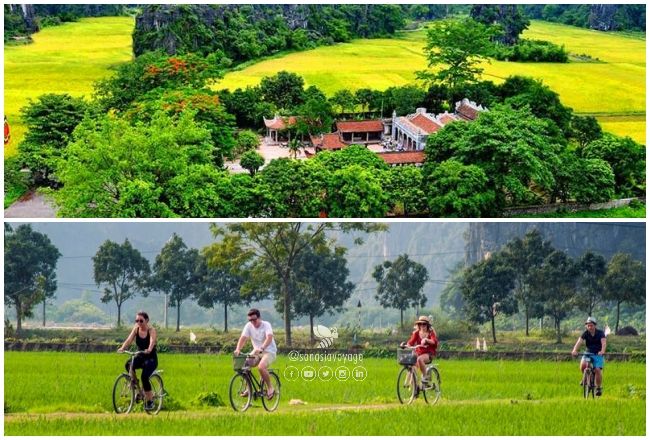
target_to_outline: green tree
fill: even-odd
[[[556,333],[556,343],[562,343],[561,321],[570,315],[575,306],[575,295],[578,272],[578,265],[563,251],[555,250],[547,256],[539,267],[533,269],[531,273],[531,284],[535,297],[543,306],[543,312],[554,320],[554,326]]]
[[[359,165],[352,165],[337,171],[333,172],[327,184],[327,193],[325,201],[328,216],[333,217],[361,218],[384,217],[390,208],[388,196],[382,186],[383,176],[376,171],[364,168]]]
[[[176,325],[176,332],[180,331],[180,318],[182,302],[196,295],[197,290],[201,287],[201,277],[199,253],[196,249],[188,249],[181,237],[174,233],[163,247],[160,253],[156,257],[153,267],[153,272],[150,283],[152,288],[169,295],[169,305],[176,307],[177,312]]]
[[[310,339],[313,345],[315,341],[313,329],[315,319],[329,312],[331,314],[343,311],[343,305],[349,298],[356,285],[348,281],[349,271],[345,254],[346,249],[342,247],[331,249],[324,248],[321,252],[316,252],[309,246],[299,259],[294,269],[294,282],[295,290],[293,300],[293,316],[308,316],[310,324]]]
[[[114,301],[117,307],[117,326],[121,327],[121,310],[124,302],[136,296],[138,292],[145,292],[147,280],[150,272],[150,268],[148,260],[142,256],[140,252],[132,246],[127,238],[122,245],[108,240],[101,245],[96,254],[92,257],[93,263],[93,272],[94,280],[98,287],[106,283],[101,301],[107,303]]]
[[[232,272],[232,268],[226,263],[218,267],[208,265],[205,256],[200,256],[197,270],[200,281],[200,288],[195,291],[195,297],[200,306],[206,308],[215,308],[217,304],[222,304],[224,312],[224,332],[228,332],[228,308],[240,304],[247,303],[247,299],[242,296],[240,291],[243,284],[243,279]]]
[[[466,165],[454,160],[446,160],[439,164],[430,165],[427,169],[432,170],[429,174],[425,171],[427,178],[425,182],[425,193],[429,211],[432,216],[445,217],[483,217],[495,213],[495,191],[489,188],[489,180],[485,173],[478,165]]]
[[[240,163],[241,167],[249,171],[252,178],[257,172],[264,164],[264,158],[260,154],[255,151],[246,151],[240,158]]]
[[[603,280],[604,290],[604,299],[615,302],[617,307],[617,315],[615,329],[615,333],[618,332],[620,320],[620,307],[622,303],[629,303],[641,305],[645,304],[646,300],[646,289],[645,268],[642,262],[633,259],[630,254],[620,253],[616,253],[610,260],[607,265],[607,270]]]
[[[219,91],[220,102],[226,107],[227,112],[235,116],[237,126],[241,128],[246,127],[256,130],[263,125],[263,118],[273,116],[275,109],[273,105],[269,102],[264,101],[262,93],[259,87],[247,87],[244,89],[237,89],[233,92],[226,90]]]
[[[495,318],[500,313],[508,316],[517,312],[517,300],[513,294],[514,282],[514,272],[505,259],[499,253],[466,269],[462,280],[461,289],[465,303],[465,312],[470,320],[479,324],[491,322],[493,342],[497,343],[495,324]]]
[[[423,177],[421,168],[413,166],[399,166],[389,168],[383,187],[392,206],[391,211],[397,214],[422,214],[427,211],[427,207],[425,193],[423,189]]]
[[[283,109],[288,111],[292,110],[304,102],[304,81],[302,77],[294,73],[283,71],[279,71],[275,76],[261,78],[260,87],[260,91],[265,101],[273,104],[279,109]]]
[[[374,267],[372,275],[378,284],[376,298],[382,307],[387,308],[394,308],[400,310],[400,327],[404,329],[403,314],[404,310],[410,307],[424,307],[426,303],[426,297],[422,292],[425,284],[429,279],[427,269],[421,264],[410,259],[406,253],[398,257],[393,261],[387,261]]]
[[[571,175],[569,190],[571,195],[578,203],[592,203],[605,202],[611,200],[615,197],[615,177],[611,167],[606,161],[599,159],[585,159],[577,158],[570,169]]]
[[[424,102],[426,93],[422,88],[414,85],[405,85],[407,86],[394,87],[390,87],[383,93],[382,100],[383,110],[385,110],[387,115],[394,110],[399,115],[404,115],[413,113],[415,109],[422,106]]]
[[[123,64],[118,67],[114,76],[98,81],[94,87],[94,97],[103,110],[126,111],[133,102],[139,100],[148,93],[155,90],[167,89],[172,90],[185,88],[200,89],[211,85],[223,76],[223,70],[229,63],[222,53],[216,52],[205,58],[194,54],[170,56],[161,52],[147,52],[130,62]]]
[[[285,330],[286,345],[291,347],[292,294],[292,280],[294,267],[308,247],[318,252],[334,245],[334,240],[325,235],[327,231],[339,230],[346,233],[358,230],[368,233],[385,229],[381,224],[344,223],[337,225],[327,223],[305,224],[298,222],[273,223],[269,222],[261,223],[246,222],[228,224],[225,229],[215,225],[211,227],[214,237],[221,240],[205,248],[204,252],[209,264],[217,266],[228,261],[238,274],[242,275],[246,281],[241,293],[248,294],[253,289],[275,283],[281,286],[275,296],[282,301]]]
[[[584,116],[572,115],[571,125],[573,132],[572,136],[578,143],[579,148],[583,148],[591,142],[601,138],[603,134],[602,129],[594,116]]]
[[[465,311],[466,307],[462,292],[462,284],[464,277],[464,271],[465,267],[463,262],[458,262],[449,272],[449,276],[440,296],[440,309],[447,314],[450,318],[460,320],[465,318]]]
[[[477,120],[469,124],[450,124],[428,139],[426,148],[425,181],[432,182],[431,174],[437,169],[432,164],[450,159],[455,160],[466,166],[473,165],[480,167],[489,180],[484,192],[493,189],[495,197],[494,209],[498,211],[509,205],[528,204],[539,200],[540,193],[549,198],[555,187],[555,179],[553,173],[558,168],[559,154],[565,148],[552,134],[551,122],[534,117],[528,109],[514,110],[510,107],[496,105],[488,112],[482,113]],[[474,185],[479,188],[483,185],[481,173],[471,170],[475,180]]]
[[[23,319],[32,316],[33,308],[47,298],[52,298],[57,289],[56,274],[56,266],[61,253],[51,242],[48,236],[33,230],[31,225],[23,224],[12,230],[7,230],[5,225],[4,248],[4,297],[5,307],[14,307],[16,314],[16,332],[21,333]]]
[[[609,163],[613,171],[615,180],[615,191],[618,196],[623,197],[627,197],[639,195],[643,195],[645,191],[645,148],[628,137],[620,137],[610,134],[605,134],[601,139],[595,140],[579,151],[582,157],[589,159],[600,159]]]
[[[32,180],[38,184],[56,184],[57,180],[55,171],[57,162],[61,157],[66,146],[72,139],[72,133],[76,127],[83,119],[90,106],[81,98],[75,98],[67,94],[44,94],[39,97],[37,101],[30,100],[28,105],[21,109],[21,117],[27,127],[27,131],[23,140],[19,145],[20,160],[24,162],[30,170]]]
[[[542,83],[542,81],[523,76],[510,76],[498,87],[497,92],[500,101],[507,104],[516,109],[521,109],[528,107],[531,113],[537,117],[548,119],[554,122],[561,132],[556,134],[562,137],[571,137],[571,131],[572,109],[563,105],[558,94]]]
[[[472,6],[469,16],[478,22],[488,26],[495,25],[499,27],[499,34],[493,37],[496,42],[507,45],[513,45],[517,43],[520,35],[524,30],[528,28],[530,21],[524,14],[520,5],[481,5],[477,4]]]
[[[131,216],[154,217],[168,217],[175,214],[167,204],[166,194],[173,179],[189,174],[204,165],[212,165],[212,154],[213,148],[209,131],[196,123],[192,112],[183,112],[176,121],[163,113],[156,113],[149,124],[140,123],[133,125],[122,119],[109,116],[93,119],[87,118],[79,126],[75,133],[75,140],[67,147],[65,157],[59,164],[58,173],[60,180],[64,185],[56,194],[61,209],[59,215],[75,217],[122,217]]]
[[[323,133],[330,133],[334,122],[333,111],[331,104],[323,97],[314,97],[306,99],[304,104],[297,108],[296,113],[300,115],[296,123],[296,128],[297,134],[305,136],[316,135]]]
[[[525,334],[529,337],[529,321],[531,317],[541,317],[542,310],[542,306],[532,289],[532,272],[540,267],[544,260],[554,249],[549,241],[545,241],[539,231],[536,229],[527,233],[523,239],[517,237],[506,244],[501,252],[507,263],[513,270],[514,290],[514,295],[523,309],[525,320]]]
[[[225,111],[225,107],[220,104],[218,95],[213,91],[206,89],[195,89],[188,88],[184,89],[164,90],[149,93],[138,101],[133,103],[126,113],[128,121],[141,121],[147,123],[151,123],[151,117],[163,109],[174,120],[178,120],[182,113],[191,111],[196,123],[210,132],[212,144],[212,162],[217,168],[222,168],[224,164],[224,158],[231,156],[236,143],[234,135],[235,131],[235,117]]]
[[[356,89],[354,96],[356,101],[361,107],[362,111],[370,111],[370,108],[373,101],[374,95],[374,90],[367,88]]]
[[[606,260],[600,255],[587,251],[580,259],[577,263],[579,271],[578,285],[576,303],[579,309],[586,312],[588,316],[593,316],[593,312],[596,306],[602,301],[604,292],[603,289],[603,279],[607,271]]]
[[[331,172],[337,171],[352,165],[358,165],[374,172],[387,170],[388,167],[384,160],[364,146],[356,145],[355,144],[338,151],[324,151],[316,155],[313,161],[323,166]]]
[[[336,91],[332,97],[330,98],[330,102],[339,107],[339,114],[344,113],[352,113],[357,105],[355,94],[348,89],[341,89]]]
[[[329,174],[328,170],[321,164],[314,160],[300,161],[283,158],[272,160],[257,176],[258,181],[267,186],[274,200],[272,217],[295,218],[318,217],[320,212],[325,208],[326,184]]]
[[[427,34],[427,44],[425,48],[425,55],[428,62],[428,67],[433,71],[420,71],[416,73],[418,78],[430,84],[441,83],[455,90],[460,84],[476,82],[483,70],[479,65],[488,59],[488,54],[491,47],[490,39],[495,34],[494,29],[469,18],[463,19],[447,19],[434,21],[429,27]]]
[[[243,130],[238,132],[236,138],[236,145],[235,149],[233,153],[235,156],[239,156],[248,151],[255,150],[260,144],[260,140],[258,135],[254,132],[250,130]]]

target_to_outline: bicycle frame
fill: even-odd
[[[130,355],[129,372],[128,374],[131,378],[131,383],[130,385],[132,389],[135,389],[136,393],[136,398],[144,402],[145,396],[145,392],[141,385],[136,373],[134,366],[134,362],[136,357],[140,355],[145,354],[144,351],[131,352],[125,350],[124,353]],[[163,370],[156,369],[152,372],[152,376],[155,374],[162,375]]]
[[[584,397],[587,399],[590,393],[595,398],[594,392],[595,388],[596,388],[595,381],[596,372],[594,367],[593,358],[594,355],[591,353],[583,353],[583,360],[587,357],[587,365],[583,372],[583,379]]]

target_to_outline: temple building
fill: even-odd
[[[403,117],[399,117],[393,112],[392,120],[391,137],[397,144],[398,150],[424,150],[428,136],[436,132],[451,122],[461,120],[469,121],[474,120],[478,117],[479,112],[485,110],[482,106],[466,99],[455,103],[455,110],[454,114],[446,112],[437,115],[427,112],[425,108],[418,108],[415,113]]]
[[[341,141],[347,144],[368,145],[366,144],[380,143],[384,134],[384,125],[381,120],[366,120],[364,121],[340,121],[336,123],[337,132],[340,134]]]
[[[297,120],[295,116],[284,117],[276,114],[273,119],[264,118],[264,122],[267,132],[266,138],[268,143],[272,145],[276,145],[282,142],[286,142],[290,140],[290,134],[289,129],[296,124]]]

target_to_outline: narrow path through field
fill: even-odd
[[[30,191],[22,196],[13,204],[4,210],[4,218],[52,218],[56,217],[56,209],[51,201],[50,201],[44,196],[34,191]]]
[[[295,414],[304,413],[338,411],[379,411],[392,409],[400,407],[408,407],[397,402],[392,403],[348,404],[309,404],[293,406],[285,404],[278,409],[277,414],[283,414],[290,413]],[[5,414],[4,421],[9,422],[23,420],[48,420],[81,418],[88,419],[108,419],[120,417],[137,417],[148,418],[152,416],[142,412],[138,412],[126,415],[118,415],[111,412],[101,413],[67,412],[54,412],[45,414],[27,413],[21,413]],[[195,411],[177,411],[163,412],[157,415],[169,418],[199,418],[233,414],[232,409],[228,406],[220,408]],[[525,401],[517,401],[509,399],[490,399],[488,400],[456,400],[448,401],[442,400],[436,404],[448,406],[492,404],[498,402],[505,404],[514,404],[523,403],[532,404],[542,402],[537,400]],[[252,407],[246,414],[266,414],[262,408]],[[413,407],[426,406],[423,402],[418,401],[412,404]]]

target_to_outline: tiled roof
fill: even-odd
[[[424,163],[425,157],[424,151],[406,151],[402,152],[393,152],[377,153],[386,163],[391,165],[402,164],[419,164]]]
[[[381,120],[367,120],[365,121],[340,121],[336,123],[337,128],[341,133],[358,132],[383,132],[383,124]]]
[[[447,113],[443,113],[438,115],[437,118],[443,125],[445,125],[451,122],[459,120],[458,119],[458,117],[452,114]]]
[[[295,116],[284,117],[276,115],[273,119],[268,119],[264,118],[264,122],[266,127],[270,129],[283,130],[290,126],[295,125],[297,120]]]
[[[439,130],[442,126],[421,114],[417,114],[417,115],[409,120],[414,124],[414,125],[426,134],[430,134]]]
[[[311,140],[313,147],[328,150],[333,150],[345,148],[347,145],[342,142],[339,137],[338,133],[331,133],[327,134],[324,134],[320,136],[311,136]]]
[[[466,98],[465,98],[455,104],[456,111],[455,113],[463,119],[468,120],[475,120],[478,116],[480,111],[488,110],[479,105],[474,102]]]

